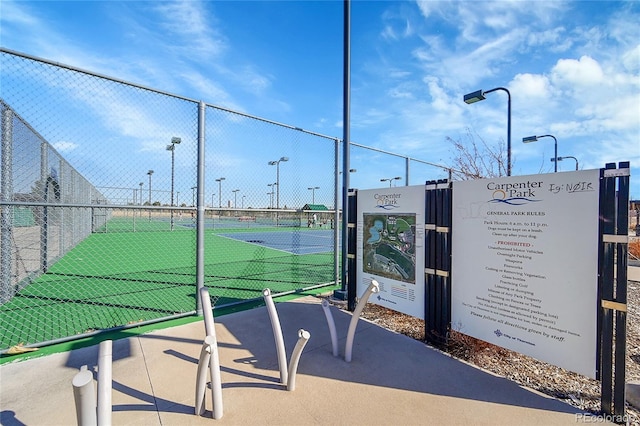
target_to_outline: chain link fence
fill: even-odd
[[[197,289],[207,285],[215,308],[259,299],[267,286],[275,295],[338,284],[341,259],[340,140],[231,110],[0,48],[2,128],[2,172],[0,176],[0,278],[0,354],[17,343],[35,347],[99,332],[198,313]],[[451,176],[447,167],[350,142],[351,166],[372,176],[371,187],[414,185]]]
[[[426,181],[442,179],[451,179],[451,171],[449,167],[400,154],[386,151],[376,148],[351,142],[350,165],[355,172],[359,170],[380,171],[370,182],[371,188],[391,186],[392,187],[399,186],[424,185]]]
[[[336,200],[338,140],[321,135],[14,52],[0,48],[2,119],[1,227],[0,353],[15,345],[37,346],[76,338],[98,332],[193,314],[197,309],[197,285],[207,285],[216,308],[259,298],[265,286],[277,294],[337,283],[339,211]]]
[[[23,288],[31,282],[96,229],[105,226],[111,212],[103,209],[96,215],[93,210],[76,208],[64,209],[58,206],[64,204],[106,204],[106,198],[67,162],[23,119],[4,102],[0,101],[2,116],[2,166],[1,180],[3,201],[15,203],[2,208],[2,230],[0,238],[2,245],[2,285],[0,298],[3,303],[9,301]]]

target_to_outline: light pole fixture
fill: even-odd
[[[492,92],[500,90],[506,92],[508,97],[508,108],[507,127],[508,125],[507,134],[507,176],[511,176],[511,98],[509,90],[502,87],[498,87],[487,91],[480,90],[470,93],[464,95],[464,103],[470,104],[487,99],[486,98],[485,95]]]
[[[171,151],[171,207],[175,206],[174,205],[174,179],[175,173],[174,175],[175,165],[175,149],[176,145],[181,143],[181,139],[178,137],[172,137],[171,142],[166,148],[166,150]],[[173,230],[174,228],[174,212],[172,207],[171,209],[170,229]]]
[[[151,181],[152,174],[155,172],[152,170],[148,170],[147,175],[148,173],[149,179],[148,200],[149,206],[150,208],[151,206],[151,192],[152,188]],[[151,220],[151,210],[149,210],[149,223]]]
[[[559,156],[556,161],[556,158],[551,158],[551,161],[554,162],[561,161],[568,158],[574,159],[576,163],[575,170],[577,171],[579,168],[578,160],[576,157],[572,156]]]
[[[397,177],[389,178],[383,178],[379,180],[382,182],[388,181],[389,183],[389,187],[393,186],[392,185],[392,181],[397,180],[399,180],[403,179],[399,176],[395,176]]]
[[[234,193],[234,208],[237,208],[237,192],[239,192],[239,189],[236,189],[231,191]]]
[[[289,161],[289,158],[284,156],[279,159],[280,160],[270,161],[267,163],[270,165],[276,165],[277,172],[276,179],[276,183],[277,187],[276,192],[276,208],[279,209],[279,194],[280,190],[279,173],[279,166],[280,162],[284,162]]]
[[[309,188],[307,189],[312,191],[312,204],[315,204],[315,191],[316,189],[320,189],[320,187],[316,186],[314,187],[307,187]]]
[[[557,140],[555,136],[551,135],[543,135],[539,136],[532,136],[524,137],[523,139],[523,143],[530,143],[538,141],[539,138],[549,137],[554,139],[554,159],[558,159],[557,152]],[[554,160],[554,172],[557,172],[557,160]]]
[[[351,168],[353,169],[349,169],[350,174],[351,173],[353,173],[357,172],[357,169]],[[337,172],[341,175],[342,173],[342,171]]]
[[[221,182],[226,179],[224,177],[220,177],[220,178],[214,180],[219,183],[219,193],[218,191],[219,199],[219,208],[221,208],[222,207],[221,202]]]
[[[274,188],[272,187],[276,186],[276,183],[271,183],[266,185],[271,188],[270,189],[271,191],[267,194],[270,194],[270,201],[269,208],[273,208],[273,202]]]
[[[152,189],[151,182],[151,178],[154,172],[154,170],[148,170],[147,174],[149,177],[149,181],[148,198],[149,206],[151,206],[151,193]]]

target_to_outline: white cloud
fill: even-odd
[[[396,41],[402,39],[410,37],[414,34],[414,30],[409,20],[400,13],[391,12],[391,10],[386,10],[382,17],[384,24],[380,35],[383,39]]]
[[[187,70],[183,73],[181,75],[182,80],[190,85],[196,93],[200,93],[201,98],[211,100],[209,101],[228,105],[232,103],[231,96],[228,92],[210,79],[202,75],[198,71],[191,69],[193,70]]]
[[[551,89],[550,87],[550,83],[547,77],[543,75],[526,73],[522,74],[517,74],[509,85],[511,91],[518,94],[519,97],[530,100],[530,99],[535,98],[545,99],[549,98]]]
[[[258,71],[256,71],[252,65],[245,65],[232,69],[219,67],[217,71],[233,82],[235,86],[243,89],[243,90],[258,96],[262,95],[271,87],[273,76],[262,74]]]
[[[78,148],[78,144],[77,144],[73,142],[64,141],[60,141],[52,144],[57,151],[62,152],[67,152],[72,151]]]
[[[636,73],[640,72],[640,43],[624,53],[621,58],[621,61],[626,71],[630,72],[634,72]]]
[[[547,49],[555,53],[566,52],[573,46],[574,42],[572,38],[567,36],[567,31],[563,26],[541,31],[532,31],[527,35],[526,44],[527,48],[530,49],[539,47]]]
[[[576,110],[576,115],[585,119],[590,131],[595,132],[602,132],[638,128],[640,117],[640,107],[637,96],[620,94],[622,96],[613,97],[606,99],[605,102],[591,102],[584,105]]]
[[[420,11],[420,12],[424,18],[429,18],[434,10],[435,9],[443,2],[436,2],[425,0],[417,0],[416,3]]]
[[[398,86],[399,87],[395,87],[388,89],[387,93],[390,98],[394,98],[396,99],[400,98],[405,99],[414,99],[414,95],[413,94],[410,90],[406,90]]]
[[[563,86],[570,86],[574,85],[583,86],[589,86],[599,84],[603,81],[604,74],[599,62],[588,56],[582,56],[579,60],[571,59],[560,59],[556,64],[551,71],[551,78],[554,83]]]
[[[207,3],[193,0],[181,0],[172,2],[157,2],[156,10],[163,19],[161,26],[171,34],[168,38],[165,34],[162,39],[169,41],[175,39],[174,45],[177,49],[182,50],[185,57],[192,57],[195,53],[209,57],[218,55],[226,49],[226,40],[211,27],[212,14],[206,14]],[[187,49],[181,48],[188,45]]]
[[[436,111],[441,112],[443,111],[448,112],[451,108],[451,98],[447,94],[445,90],[441,87],[436,79],[432,78],[427,80],[430,95],[432,100],[431,105]]]
[[[26,5],[13,1],[2,1],[2,13],[0,13],[0,22],[3,26],[8,25],[14,25],[34,27],[40,23],[38,19],[33,14]]]

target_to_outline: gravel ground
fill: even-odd
[[[536,390],[594,414],[600,414],[600,400],[601,386],[600,382],[529,357],[458,333],[452,333],[448,347],[443,350],[456,358],[462,359],[479,367],[509,379],[528,388]],[[629,282],[628,291],[626,380],[627,381],[640,381],[640,282]],[[383,327],[411,337],[424,342],[424,322],[419,319],[384,308],[368,302],[361,316]],[[629,425],[640,426],[640,407],[632,407],[627,404],[626,411]]]

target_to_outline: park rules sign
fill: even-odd
[[[596,348],[599,185],[599,170],[581,171],[453,182],[452,271],[452,329],[471,336],[593,378],[596,373]]]

